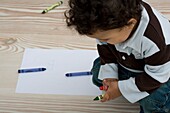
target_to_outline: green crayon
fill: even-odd
[[[104,94],[100,95],[96,97],[93,99],[94,101],[101,100],[104,96]]]
[[[62,3],[63,5],[63,1],[60,1],[52,5],[46,9],[42,11],[42,14],[44,14],[53,9],[61,5]]]

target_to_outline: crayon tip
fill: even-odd
[[[46,69],[47,68],[42,68],[42,71],[45,71]]]
[[[98,96],[93,99],[94,101],[99,100],[101,100],[102,99],[104,95],[100,95]]]
[[[94,101],[99,100],[98,96],[93,99]]]
[[[43,11],[42,14],[45,14],[47,12]]]
[[[108,88],[109,87],[100,86],[99,89],[102,90],[106,91]]]
[[[68,73],[64,75],[68,76],[67,77],[73,76],[69,73]]]
[[[102,86],[99,87],[100,90],[104,90],[104,87]]]

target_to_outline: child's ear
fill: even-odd
[[[128,24],[127,22],[128,27],[132,27],[132,28],[136,25],[137,21],[135,18],[131,18],[128,22]]]
[[[134,18],[131,18],[128,22],[127,24],[129,25],[133,24],[134,26],[137,22],[138,21]]]

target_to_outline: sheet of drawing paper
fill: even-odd
[[[93,64],[93,62],[98,56],[97,51],[95,50],[67,50],[45,49],[26,49],[24,53],[23,59],[22,63],[21,68],[29,68],[44,67],[47,69],[46,71],[29,73],[20,73],[18,77],[18,80],[16,88],[16,93],[21,93],[42,94],[53,94],[74,95],[97,95],[101,94],[101,92],[92,82],[92,75],[86,76],[66,77],[65,75],[66,73],[75,72],[79,72],[90,71]]]

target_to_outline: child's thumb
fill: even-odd
[[[110,86],[111,81],[106,79],[103,81],[103,83],[104,89],[109,86]]]

